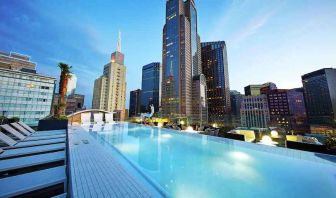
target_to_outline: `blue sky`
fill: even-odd
[[[0,5],[0,51],[13,51],[32,56],[32,60],[38,64],[37,69],[39,73],[58,78],[59,72],[56,64],[61,61],[68,63],[73,66],[73,71],[78,77],[77,93],[85,94],[87,107],[91,106],[94,79],[102,74],[104,64],[108,63],[110,55],[116,48],[118,30],[122,31],[122,50],[125,55],[125,63],[127,67],[127,107],[128,103],[129,91],[141,87],[141,69],[143,65],[156,61],[161,61],[162,39],[162,30],[165,20],[165,0],[127,0],[119,1],[115,0],[83,1],[53,0],[1,0]],[[195,0],[198,11],[198,20],[199,32],[202,41],[210,41],[225,40],[227,44],[231,88],[243,92],[243,87],[249,84],[262,83],[269,81],[275,82],[279,88],[292,88],[302,86],[300,76],[305,73],[324,67],[336,67],[336,0]]]

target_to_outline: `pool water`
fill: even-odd
[[[300,159],[253,149],[242,146],[237,146],[233,140],[219,141],[200,135],[187,135],[166,129],[124,123],[112,125],[107,129],[89,132],[103,144],[108,143],[118,150],[124,156],[171,197],[270,197],[310,197],[319,198],[336,197],[336,163],[323,163]]]

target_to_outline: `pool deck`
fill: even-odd
[[[118,158],[118,154],[109,150],[92,137],[88,132],[84,130],[79,126],[69,127],[69,140],[71,185],[73,197],[136,197],[142,198],[143,197],[162,197],[160,193],[152,186],[133,171],[126,167]]]

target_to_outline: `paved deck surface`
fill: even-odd
[[[69,132],[70,153],[71,175],[71,182],[73,193],[73,197],[126,197],[158,197],[158,194],[156,194],[144,184],[129,171],[124,168],[114,155],[102,145],[97,142],[89,133],[84,131],[78,126],[74,127],[70,127]],[[88,140],[89,144],[85,144],[82,140]]]

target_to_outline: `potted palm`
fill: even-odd
[[[67,64],[63,63],[59,63],[58,66],[60,68],[61,72],[59,86],[59,95],[58,100],[56,105],[54,105],[54,110],[53,115],[39,121],[38,129],[41,130],[49,130],[66,129],[68,124],[68,120],[66,116],[65,115],[66,101],[65,97],[67,92],[67,87],[68,81],[71,77],[71,69],[72,67]]]

